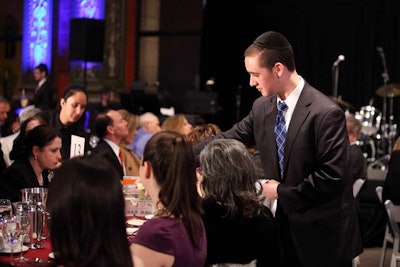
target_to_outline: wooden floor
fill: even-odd
[[[371,248],[365,248],[363,253],[360,256],[360,263],[359,267],[379,267],[379,263],[381,255],[381,251],[382,251],[381,247],[375,247]],[[387,250],[386,255],[384,266],[385,267],[389,267],[390,265],[390,260],[392,249],[390,246]]]

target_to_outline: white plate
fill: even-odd
[[[140,226],[147,220],[135,219],[131,219],[126,222],[130,225],[136,226]]]
[[[127,235],[131,235],[135,234],[138,230],[140,228],[134,227],[127,227],[126,229]]]
[[[8,254],[11,253],[11,250],[9,246],[7,244],[4,248],[0,249],[0,253]],[[13,253],[17,253],[21,252],[21,249],[19,245],[17,246],[19,247],[15,247],[13,251]],[[23,250],[24,252],[28,250],[29,248],[27,246],[23,246],[22,248],[22,252]]]
[[[48,255],[49,258],[54,259],[55,259],[54,254],[54,252],[50,252]]]
[[[148,220],[153,218],[154,216],[154,214],[148,214],[144,216],[146,217],[145,218]]]

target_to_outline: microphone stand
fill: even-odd
[[[392,145],[391,137],[387,135],[387,130],[391,131],[391,127],[393,119],[393,115],[391,113],[390,116],[389,121],[389,125],[390,126],[386,125],[387,110],[387,94],[385,91],[383,98],[383,109],[382,128],[381,126],[382,131],[384,131],[382,140],[387,137],[388,137],[389,141],[387,149],[387,153],[390,154],[391,149]],[[381,57],[383,67],[383,71],[381,75],[383,79],[383,89],[384,87],[386,92],[388,90],[387,85],[389,81],[389,77],[388,73],[387,68],[384,51],[381,47],[378,47],[377,50],[379,54]],[[393,99],[391,99],[391,105],[390,109],[392,110],[392,103]]]
[[[333,64],[332,69],[332,93],[333,97],[337,98],[338,96],[338,85],[339,69],[338,65]]]

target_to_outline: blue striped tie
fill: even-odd
[[[287,106],[284,102],[279,101],[278,104],[278,114],[277,114],[275,126],[274,131],[275,132],[277,148],[279,163],[281,177],[283,177],[283,168],[284,150],[284,146],[286,135],[286,128],[285,124],[284,111],[286,110]]]

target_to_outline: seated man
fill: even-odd
[[[98,115],[94,123],[95,134],[100,138],[99,142],[92,152],[93,155],[98,155],[105,158],[115,167],[119,174],[121,181],[125,173],[122,156],[120,152],[120,146],[122,139],[128,135],[127,121],[123,119],[122,115],[117,111],[112,109],[104,113]]]
[[[139,128],[137,131],[132,144],[130,146],[133,152],[140,158],[141,158],[143,154],[144,148],[147,142],[152,136],[152,135],[161,131],[160,122],[158,117],[154,114],[150,112],[147,112],[139,116]]]

